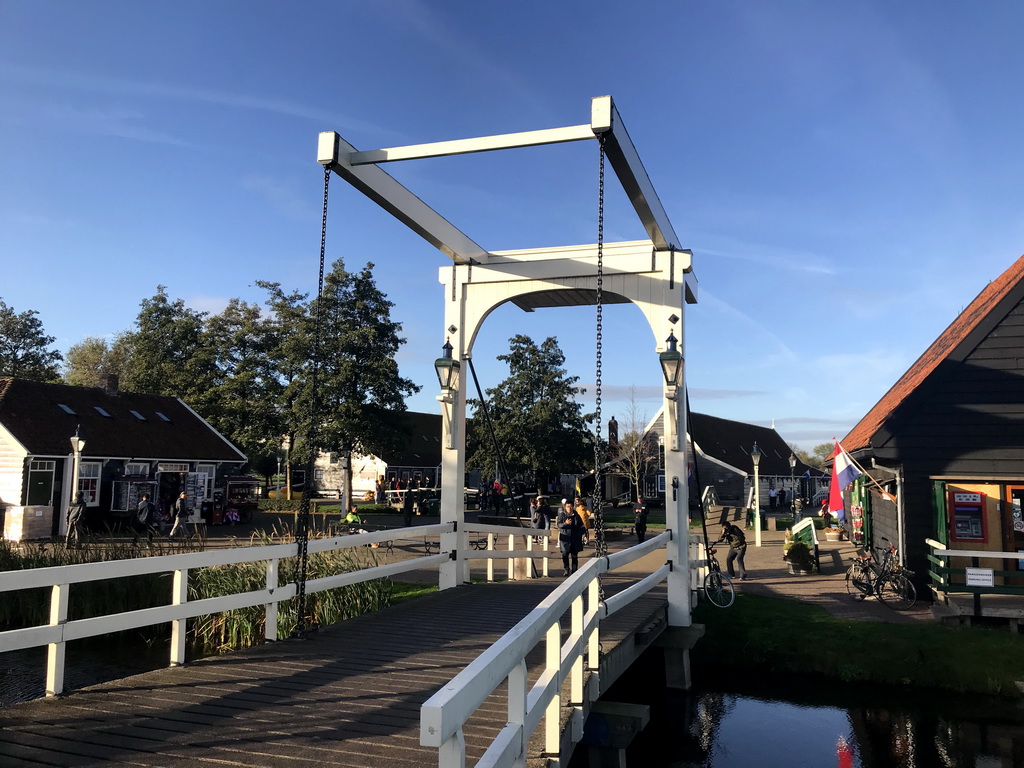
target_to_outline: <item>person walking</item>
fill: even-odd
[[[718,542],[729,542],[729,551],[727,557],[727,569],[730,577],[735,577],[734,560],[737,564],[740,580],[747,580],[747,574],[745,568],[744,559],[747,546],[743,530],[734,524],[723,522],[722,527],[722,534]]]
[[[137,536],[141,536],[142,533],[146,533],[149,541],[152,542],[154,537],[154,526],[155,522],[156,508],[150,498],[148,493],[143,493],[137,506],[135,523],[134,527]]]
[[[559,542],[559,549],[562,556],[563,568],[563,576],[568,576],[578,571],[578,554],[583,548],[583,541],[585,528],[582,520],[567,499],[563,499],[562,508],[557,518]]]
[[[84,519],[86,504],[84,493],[80,491],[76,494],[74,501],[69,507],[66,520],[67,526],[65,545],[69,549],[72,545],[77,548],[82,545]]]
[[[411,527],[413,522],[414,502],[412,491],[406,490],[402,499],[403,521],[405,527]]]
[[[648,510],[641,495],[638,495],[637,501],[634,505],[634,527],[639,543],[642,543],[645,539],[647,528],[647,524]]]
[[[579,517],[583,524],[584,529],[583,536],[583,545],[589,544],[590,535],[593,525],[592,514],[580,497],[575,497],[575,512]]]
[[[186,494],[183,490],[179,495],[172,508],[174,520],[174,523],[169,534],[169,539],[174,539],[179,530],[183,531],[186,539],[191,537],[188,525],[188,519],[191,513],[191,510],[188,504]]]

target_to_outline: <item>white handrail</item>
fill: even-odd
[[[509,721],[486,751],[479,765],[502,767],[524,764],[526,746],[533,732],[543,724],[546,752],[559,752],[561,692],[563,681],[569,679],[571,703],[582,706],[586,694],[583,684],[584,666],[593,671],[599,667],[599,621],[663,581],[670,570],[667,563],[651,575],[601,604],[597,576],[623,566],[667,545],[673,535],[670,529],[642,544],[609,556],[592,559],[558,587],[511,630],[468,665],[421,707],[420,744],[438,749],[440,766],[465,766],[464,724],[499,685],[508,681]],[[535,684],[528,688],[525,657],[541,642],[546,643],[545,666]],[[569,638],[562,644],[560,618],[568,610],[572,617]],[[588,605],[584,613],[584,594]]]
[[[266,609],[265,639],[273,641],[277,638],[276,621],[278,603],[295,597],[297,590],[295,583],[277,584],[278,561],[298,555],[298,544],[263,545],[150,557],[0,572],[0,593],[35,588],[51,587],[50,624],[0,632],[0,653],[46,645],[48,649],[46,693],[49,697],[63,692],[65,642],[170,622],[172,626],[171,665],[183,663],[185,648],[185,621],[196,616],[261,605]],[[123,578],[159,573],[172,573],[174,577],[171,602],[166,605],[71,621],[67,620],[68,591],[71,585],[106,579]],[[249,562],[267,562],[268,586],[263,589],[191,601],[187,599],[188,571],[200,568]],[[443,564],[450,559],[448,554],[442,553],[306,581],[306,592],[311,593],[392,576],[400,573]],[[308,552],[315,553],[363,547],[373,543],[447,533],[455,530],[452,522],[318,539],[308,541]]]

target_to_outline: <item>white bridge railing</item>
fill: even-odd
[[[181,665],[185,660],[187,620],[194,617],[262,605],[266,610],[265,640],[277,640],[278,603],[297,596],[296,583],[279,584],[279,561],[298,556],[298,546],[295,542],[113,561],[0,572],[0,593],[45,587],[51,589],[49,624],[0,632],[0,653],[47,645],[46,695],[55,696],[64,691],[66,642],[165,623],[171,623],[170,666]],[[69,595],[72,585],[107,579],[123,578],[162,573],[174,575],[168,605],[83,619],[68,620]],[[465,524],[467,535],[487,534],[487,551],[466,550],[463,560],[488,560],[488,580],[494,580],[494,560],[508,559],[509,578],[513,577],[514,559],[543,557],[542,575],[547,575],[547,535],[541,530]],[[189,572],[196,569],[251,562],[266,563],[266,588],[259,590],[188,601]],[[419,541],[455,530],[451,522],[309,540],[307,553],[327,552],[412,539]],[[307,594],[381,578],[390,578],[410,571],[439,566],[451,559],[447,551],[309,580],[306,584]],[[497,536],[507,538],[507,552],[495,549]],[[526,538],[526,549],[515,548],[517,537]],[[530,578],[534,569],[526,567],[524,575]],[[534,537],[539,537],[538,549],[534,549]]]
[[[602,602],[599,598],[598,577],[662,548],[670,541],[673,533],[669,530],[641,544],[608,556],[588,561],[491,647],[487,649],[421,707],[421,745],[438,748],[438,764],[444,768],[465,766],[464,724],[498,686],[507,680],[508,720],[477,766],[524,766],[527,746],[532,735],[543,722],[545,753],[560,753],[560,731],[561,687],[569,679],[569,701],[581,719],[585,700],[594,700],[598,694],[600,622],[666,579],[670,569],[667,562],[650,574]],[[543,641],[546,659],[538,681],[529,687],[526,656]],[[568,638],[562,643],[560,617],[568,610],[571,618]],[[584,669],[591,671],[590,683],[584,691]]]

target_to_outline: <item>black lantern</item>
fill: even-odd
[[[458,390],[460,381],[460,362],[452,358],[453,347],[447,339],[443,349],[443,356],[436,359],[434,365],[441,389],[446,394],[454,390]]]
[[[758,467],[761,457],[761,452],[755,441],[755,443],[751,450],[751,457],[754,468]]]
[[[667,349],[659,354],[659,358],[666,384],[670,387],[676,388],[680,386],[682,378],[683,357],[677,348],[677,340],[670,330],[670,335],[666,341]]]

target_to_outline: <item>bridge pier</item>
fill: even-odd
[[[665,680],[668,688],[685,691],[692,687],[692,678],[690,660],[690,651],[704,634],[705,628],[703,624],[694,624],[687,627],[667,627],[663,633],[656,639],[655,644],[663,649],[665,665]]]
[[[592,768],[626,768],[626,750],[638,733],[644,729],[650,720],[650,708],[645,705],[600,701],[594,703],[584,727],[583,737],[581,743],[588,748],[588,765]]]

